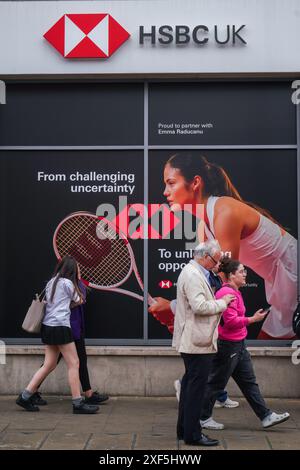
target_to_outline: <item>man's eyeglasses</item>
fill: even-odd
[[[209,254],[206,255],[209,256],[216,266],[219,262],[220,261],[217,261]]]

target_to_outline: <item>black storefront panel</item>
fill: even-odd
[[[143,84],[78,83],[7,83],[7,104],[0,109],[0,145],[37,146],[56,146],[63,145],[70,146],[143,145]]]
[[[291,100],[291,81],[281,82],[213,82],[152,84],[149,88],[149,144],[154,145],[287,145],[296,143],[296,120],[295,107]]]

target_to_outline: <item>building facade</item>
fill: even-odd
[[[106,217],[128,237],[130,249],[127,266],[119,264],[118,258],[106,261],[101,249],[86,269],[85,278],[92,286],[86,307],[86,334],[93,373],[110,393],[161,395],[171,393],[172,379],[179,374],[181,365],[172,349],[169,330],[148,314],[148,294],[173,299],[176,295],[176,280],[197,241],[197,218],[171,212],[164,195],[163,168],[169,157],[178,152],[206,158],[208,162],[224,169],[243,199],[265,209],[294,240],[298,240],[299,168],[299,78],[300,8],[296,0],[251,2],[246,0],[181,0],[112,1],[0,1],[0,78],[2,82],[0,104],[1,270],[0,334],[7,346],[7,364],[2,392],[17,391],[19,382],[27,374],[25,364],[39,363],[41,351],[39,339],[24,332],[20,327],[34,291],[41,291],[49,278],[60,252],[55,238],[61,223],[73,213],[84,212]],[[298,396],[300,391],[296,378],[299,372],[291,360],[291,336],[285,330],[270,341],[260,340],[260,324],[249,330],[249,341],[268,396]],[[266,295],[265,278],[250,268],[244,295],[248,314],[272,303],[272,296]],[[287,267],[295,288],[288,291],[282,279],[282,289],[288,305],[296,304],[299,288],[296,273],[299,256],[296,249]],[[72,253],[78,257],[84,269],[90,254],[86,246],[80,251],[71,244]],[[65,384],[54,378],[49,384],[49,391],[65,391]],[[111,278],[97,278],[102,263]],[[288,307],[279,312],[283,319],[292,315]],[[276,381],[268,375],[275,366],[278,372]],[[288,384],[288,391],[282,389],[282,383]]]

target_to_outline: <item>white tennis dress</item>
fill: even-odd
[[[240,245],[239,260],[263,278],[265,282],[265,288],[267,301],[271,306],[271,310],[264,323],[262,330],[273,337],[289,337],[294,336],[292,328],[292,317],[297,305],[297,240],[287,232],[282,236],[280,227],[265,216],[260,214],[260,218],[259,225],[253,233],[240,241]],[[207,202],[207,215],[209,222],[210,230],[205,226],[205,232],[208,239],[214,238],[214,212],[215,204],[220,197],[210,196]]]

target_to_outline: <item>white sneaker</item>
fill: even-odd
[[[268,428],[273,426],[284,422],[289,419],[290,415],[288,412],[282,413],[283,414],[278,414],[274,412],[273,412],[270,414],[261,421],[264,428]]]
[[[230,408],[235,408],[239,406],[239,402],[231,400],[230,398],[227,398],[225,402],[222,402],[218,400],[216,400],[214,407],[217,408],[223,408],[221,407]]]
[[[201,419],[200,421],[201,427],[205,429],[216,430],[220,430],[224,429],[224,424],[216,422],[212,417],[202,421]]]
[[[180,400],[181,384],[180,379],[179,381],[178,379],[174,381],[174,387],[176,392],[176,396],[178,403]]]

